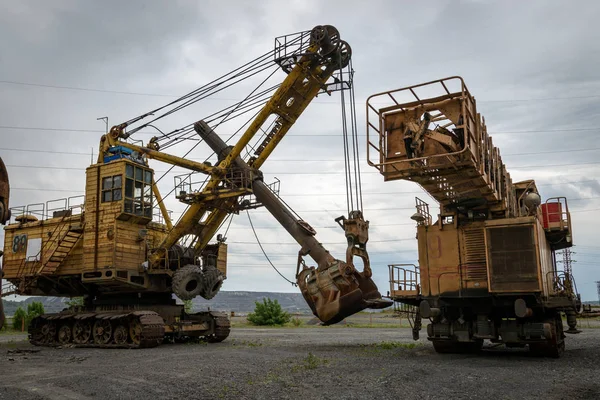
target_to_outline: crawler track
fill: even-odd
[[[129,312],[115,311],[113,312],[66,312],[55,314],[48,314],[37,317],[30,323],[28,331],[30,343],[37,346],[59,346],[82,347],[111,348],[148,348],[155,347],[162,343],[164,336],[164,320],[160,315],[152,311],[133,311]]]
[[[215,312],[213,315],[215,319],[215,326],[214,333],[207,337],[207,341],[212,342],[220,342],[224,340],[229,336],[230,330],[230,321],[227,316],[223,315],[217,315]]]

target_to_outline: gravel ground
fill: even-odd
[[[408,329],[331,327],[327,328],[288,328],[276,329],[236,328],[227,341],[219,344],[178,344],[143,350],[123,350],[34,348],[23,342],[14,342],[24,336],[0,336],[0,399],[69,399],[106,398],[114,399],[183,398],[215,399],[224,398],[247,399],[285,399],[290,398],[335,399],[397,398],[418,399],[594,399],[600,398],[600,384],[597,378],[600,368],[600,329],[585,329],[582,334],[567,337],[567,351],[560,360],[531,357],[526,351],[489,347],[480,355],[438,355],[425,339],[414,345]],[[33,353],[16,353],[18,349],[40,351]]]

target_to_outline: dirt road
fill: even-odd
[[[0,341],[0,399],[152,399],[199,398],[274,399],[299,398],[322,399],[400,399],[579,399],[597,399],[600,395],[600,383],[596,378],[600,372],[600,329],[585,329],[581,335],[567,336],[567,353],[559,360],[530,357],[526,351],[488,348],[480,355],[437,355],[427,341],[412,342],[409,329],[387,328],[335,328],[286,328],[276,329],[236,328],[226,342],[218,344],[187,344],[163,345],[154,349],[140,350],[60,349],[42,348],[38,353],[15,353],[16,349],[35,349],[25,343]]]

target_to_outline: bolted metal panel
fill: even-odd
[[[522,225],[518,226],[511,226],[487,228],[489,278],[491,291],[498,292],[539,291],[538,263],[533,226],[529,225]]]

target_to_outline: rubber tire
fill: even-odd
[[[204,281],[203,279],[202,289],[199,295],[205,299],[209,300],[213,298],[217,295],[221,288],[225,277],[223,273],[214,267],[206,268],[203,274]]]
[[[545,342],[535,343],[530,343],[529,346],[530,353],[534,356],[541,357],[560,358],[563,354],[565,350],[565,337],[563,329],[563,324],[560,315],[554,317],[554,321],[546,321],[549,322],[553,322],[553,331],[552,333],[553,337]]]
[[[186,265],[175,272],[172,279],[172,290],[175,295],[183,301],[192,299],[199,296],[204,287],[204,279],[202,271],[200,267],[195,265]],[[197,282],[196,286],[190,290],[187,289],[188,284],[194,280]]]

